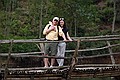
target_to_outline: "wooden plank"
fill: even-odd
[[[19,71],[23,71],[27,70],[25,71],[34,70],[46,70],[59,69],[64,69],[69,67],[67,66],[63,66],[59,67],[57,66],[53,66],[55,67],[50,68],[52,67],[44,68],[46,67],[37,67],[25,68],[8,68],[9,71],[16,71],[14,70]],[[2,69],[2,71],[6,69],[4,68],[0,68],[1,71]]]

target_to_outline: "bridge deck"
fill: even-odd
[[[66,67],[60,67],[62,68],[58,67],[48,68],[39,67],[35,69],[36,68],[32,68],[30,69],[29,67],[29,71],[26,67],[25,69],[23,68],[8,68],[9,72],[7,77],[8,79],[12,78],[19,79],[17,78],[23,79],[32,78],[32,77],[36,78],[35,80],[39,78],[45,78],[49,77],[50,78],[51,76],[52,80],[54,78],[66,78],[68,76],[69,68],[65,66]],[[120,67],[119,65],[113,66],[112,65],[106,66],[107,65],[103,66],[103,65],[100,67],[96,66],[96,68],[94,64],[94,67],[87,67],[88,65],[85,67],[80,67],[81,65],[77,66],[73,69],[71,76],[71,78],[78,77],[95,77],[93,78],[98,77],[118,76],[120,75]],[[4,69],[1,69],[1,74],[3,77],[4,73]]]

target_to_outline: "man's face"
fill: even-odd
[[[57,21],[56,19],[52,21],[53,25],[56,25],[54,26],[58,25],[58,19]]]

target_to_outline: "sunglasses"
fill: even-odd
[[[57,19],[53,20],[58,22],[58,20]]]
[[[60,20],[64,20],[64,18],[60,18]]]

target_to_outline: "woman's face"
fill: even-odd
[[[64,21],[62,19],[60,22],[61,27],[62,26],[64,25]]]

